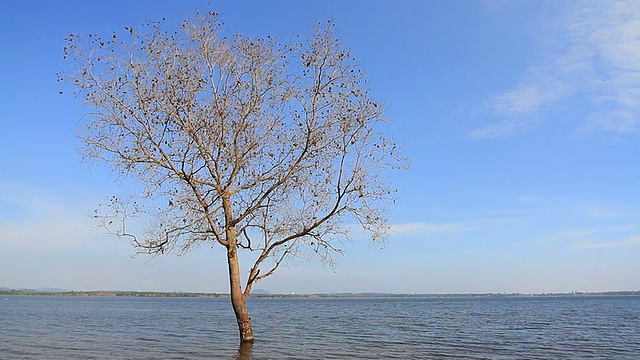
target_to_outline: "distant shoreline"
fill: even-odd
[[[267,293],[251,294],[251,298],[487,298],[491,297],[495,298],[516,297],[575,297],[598,296],[640,296],[640,291],[611,291],[607,292],[582,292],[560,293],[538,293],[534,294],[514,293],[478,293],[456,294],[404,294],[382,293],[328,293],[306,294],[275,294]],[[8,290],[0,290],[0,296],[61,296],[84,297],[124,297],[165,298],[228,298],[230,294],[222,293],[174,292],[127,291],[46,291],[27,289],[12,289]]]

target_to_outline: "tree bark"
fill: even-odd
[[[246,305],[247,296],[243,293],[242,289],[239,263],[237,249],[237,240],[235,236],[235,227],[229,227],[226,232],[227,238],[227,253],[230,284],[230,293],[232,305],[236,318],[239,330],[241,343],[250,343],[254,341],[254,338],[249,315]]]
[[[253,342],[254,338],[249,315],[246,305],[246,296],[242,293],[240,274],[237,250],[236,246],[232,247],[230,243],[227,251],[230,280],[230,292],[232,305],[237,321],[240,334],[240,340],[242,343]]]

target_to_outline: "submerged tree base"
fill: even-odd
[[[251,357],[252,350],[253,344],[253,339],[252,337],[251,341],[246,342],[243,340],[240,344],[240,345],[236,359],[237,360],[249,360]]]
[[[241,345],[244,344],[250,344],[254,343],[254,337],[252,336],[248,337],[245,337],[241,339]]]

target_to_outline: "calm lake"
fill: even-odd
[[[236,324],[228,299],[186,298],[55,297],[0,297],[0,359],[308,359],[635,359],[640,359],[640,297],[474,298],[294,299],[250,299],[249,303],[256,339],[252,348],[239,353]]]

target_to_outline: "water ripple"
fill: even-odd
[[[14,297],[0,305],[0,359],[185,359],[237,359],[250,360],[273,359],[532,359],[640,359],[640,297],[436,299],[405,298],[401,299],[250,299],[249,304],[257,340],[252,348],[238,351],[236,322],[227,299],[68,298],[50,297]]]

